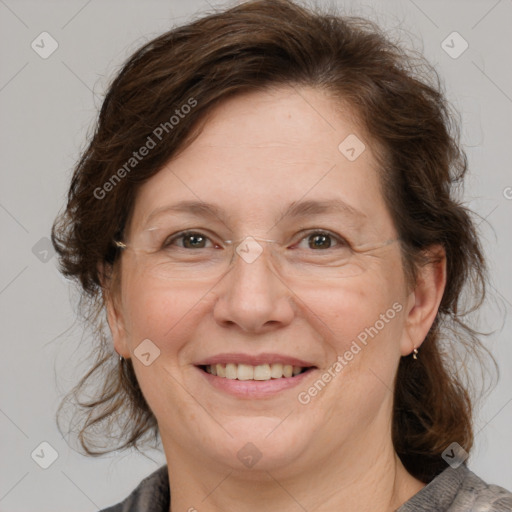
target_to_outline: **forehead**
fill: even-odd
[[[181,202],[203,202],[213,204],[237,222],[267,223],[276,219],[276,214],[301,201],[341,201],[349,207],[345,211],[356,210],[375,222],[390,222],[382,196],[371,142],[364,137],[350,112],[321,91],[310,89],[281,88],[267,91],[253,92],[237,96],[222,103],[210,114],[199,136],[177,157],[169,161],[162,170],[145,183],[138,192],[133,217],[133,224],[140,227],[154,212]],[[349,159],[345,152],[347,139],[359,154],[363,146],[353,146],[359,139],[365,148],[356,159]]]

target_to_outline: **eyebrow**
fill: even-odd
[[[150,213],[147,218],[145,224],[146,225],[154,218],[165,213],[189,213],[199,217],[211,218],[216,217],[223,222],[227,219],[223,209],[213,204],[200,201],[192,201],[182,201],[172,205],[168,205],[157,208]]]
[[[341,213],[361,223],[367,218],[366,214],[340,199],[332,199],[328,200],[314,200],[294,201],[281,211],[276,220],[276,224],[285,218],[297,218],[328,213]],[[145,226],[154,218],[164,213],[189,213],[198,217],[211,218],[215,217],[226,224],[228,220],[228,216],[224,210],[215,204],[198,201],[186,200],[172,205],[168,205],[157,208],[150,213],[145,222]]]
[[[364,219],[368,216],[363,212],[359,210],[340,199],[332,199],[328,200],[319,200],[321,201],[312,200],[300,201],[291,203],[283,213],[281,218],[288,217],[302,217],[310,215],[316,215],[326,213],[342,213],[355,219]]]

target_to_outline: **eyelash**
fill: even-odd
[[[335,247],[340,246],[345,248],[350,247],[350,243],[343,237],[328,230],[318,229],[312,229],[306,231],[300,239],[299,243],[313,235],[327,235],[336,241],[336,245]],[[170,236],[165,239],[162,245],[162,249],[168,249],[177,240],[185,238],[186,236],[197,235],[204,237],[212,243],[214,243],[209,237],[200,231],[189,230],[185,230]],[[188,249],[184,247],[177,246],[181,249]],[[330,247],[327,249],[332,249],[334,247]]]

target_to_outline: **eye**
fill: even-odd
[[[300,244],[307,240],[308,248],[315,250],[329,249],[334,247],[339,246],[339,248],[347,248],[348,244],[346,240],[341,237],[325,231],[316,231],[308,234],[298,243]]]
[[[163,248],[169,248],[174,245],[180,248],[191,249],[199,249],[208,248],[206,244],[208,243],[212,244],[211,247],[213,247],[211,240],[205,235],[199,232],[193,231],[187,231],[172,235],[165,240],[163,244]],[[176,241],[180,241],[182,243],[175,244]]]

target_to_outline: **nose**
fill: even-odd
[[[234,259],[230,271],[226,274],[217,288],[218,298],[214,307],[214,317],[217,323],[225,327],[230,326],[236,326],[244,332],[264,332],[286,326],[291,322],[295,313],[293,305],[293,293],[282,280],[270,263],[269,250],[267,248],[255,259],[243,257],[243,252],[234,255]]]

